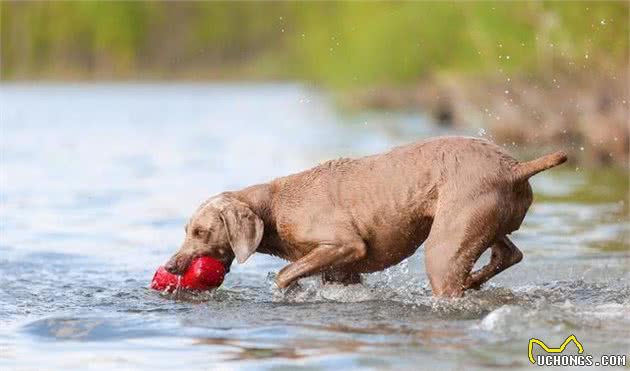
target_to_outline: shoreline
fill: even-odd
[[[447,76],[429,79],[409,87],[381,87],[340,92],[337,97],[341,105],[350,109],[371,109],[423,111],[429,113],[439,125],[457,128],[478,128],[481,135],[496,142],[541,149],[547,148],[562,149],[568,152],[571,163],[583,166],[616,166],[628,168],[630,141],[628,126],[630,118],[628,96],[627,74],[618,77],[579,81],[568,76],[556,77],[546,81],[525,77],[504,77],[478,78]]]

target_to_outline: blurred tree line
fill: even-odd
[[[473,74],[493,73],[498,70],[544,74],[550,72],[611,71],[628,66],[629,3],[625,1],[567,2],[255,2],[56,1],[52,2],[2,1],[0,5],[1,78],[5,80],[17,79],[179,79],[196,80],[219,79],[298,79],[336,86],[357,86],[412,83],[434,73],[450,72]]]

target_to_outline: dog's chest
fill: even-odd
[[[298,242],[296,238],[295,227],[289,224],[280,224],[270,233],[265,235],[258,250],[258,252],[276,256],[290,261],[294,261],[299,259],[305,255],[318,245],[315,243]]]

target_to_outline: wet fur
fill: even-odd
[[[292,262],[279,272],[277,280],[278,287],[286,287],[303,277],[321,273],[325,282],[360,283],[360,274],[379,271],[396,264],[413,254],[421,244],[425,245],[425,264],[434,295],[454,297],[461,296],[466,289],[476,288],[501,271],[521,260],[522,255],[506,236],[519,228],[532,201],[532,191],[527,179],[533,174],[563,162],[567,156],[560,152],[526,163],[519,163],[500,147],[482,139],[458,137],[441,137],[395,148],[386,153],[353,159],[340,159],[327,162],[308,170],[234,192],[226,192],[214,197],[197,211],[189,223],[202,225],[219,223],[213,213],[221,213],[232,207],[242,213],[248,210],[262,222],[262,237],[259,244],[251,248],[230,246],[238,255],[246,258],[254,251],[277,256]],[[227,252],[224,239],[213,243],[200,244],[193,241],[196,248],[192,250],[186,242],[171,261],[170,270],[177,272],[185,268],[177,262],[177,256],[186,263],[192,255],[210,255],[220,258],[229,266],[234,256]],[[471,272],[476,261],[487,248],[492,248],[492,257],[487,266],[476,272]],[[252,225],[244,221],[243,228],[252,230]]]

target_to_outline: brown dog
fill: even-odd
[[[282,289],[301,278],[321,272],[325,282],[360,283],[360,274],[378,271],[396,264],[410,256],[425,242],[425,263],[433,294],[439,296],[460,297],[466,289],[477,288],[489,279],[522,259],[520,251],[506,236],[519,228],[532,201],[532,193],[528,180],[532,175],[566,161],[566,155],[561,151],[530,162],[519,163],[501,148],[483,139],[458,137],[443,137],[399,147],[386,153],[359,158],[332,160],[308,170],[233,192],[224,192],[205,201],[193,215],[186,227],[186,237],[182,247],[167,263],[166,269],[173,273],[182,273],[194,257],[206,255],[219,259],[229,268],[234,258],[241,264],[255,252],[278,256],[291,262],[279,272],[276,283]],[[491,261],[479,271],[471,272],[476,261],[487,248],[492,248]]]

